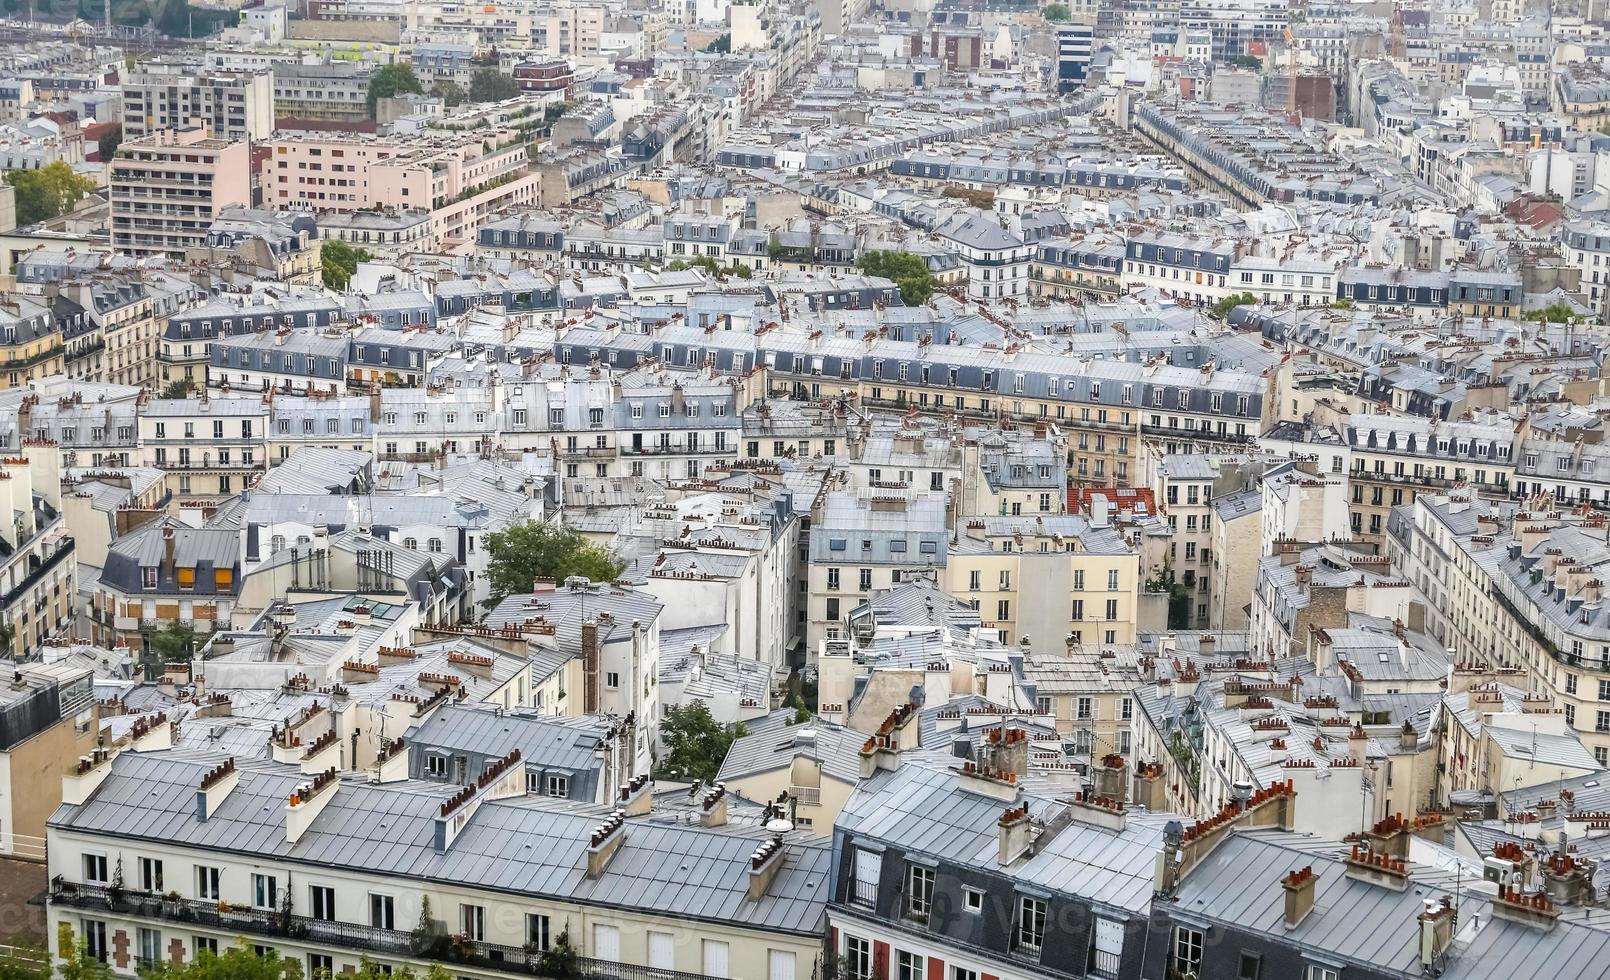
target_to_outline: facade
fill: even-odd
[[[182,255],[187,249],[205,246],[209,229],[224,207],[250,205],[249,148],[246,142],[210,138],[203,129],[190,128],[179,130],[163,130],[122,144],[111,168],[111,224],[113,248],[131,255]]]
[[[122,81],[123,113],[122,121],[125,141],[151,135],[164,130],[180,130],[199,125],[215,138],[228,142],[265,140],[273,133],[275,118],[274,83],[272,73],[267,69],[197,73],[161,65],[131,72]]]

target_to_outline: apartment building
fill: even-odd
[[[816,651],[822,639],[841,636],[846,617],[872,593],[906,582],[934,579],[947,559],[946,497],[926,492],[879,492],[869,498],[844,490],[827,491],[812,509],[807,552],[809,564],[806,587],[806,650]]]
[[[529,973],[562,960],[565,969],[591,974],[628,970],[645,977],[706,976],[805,978],[820,970],[821,928],[830,855],[826,840],[797,831],[776,839],[764,826],[778,811],[742,804],[715,788],[671,811],[640,775],[604,806],[531,794],[519,751],[509,752],[478,776],[470,789],[405,782],[413,747],[400,740],[373,767],[380,781],[286,763],[166,751],[98,753],[66,778],[65,803],[50,827],[51,928],[66,927],[116,972],[127,974],[143,961],[187,962],[240,936],[302,965],[310,976],[356,968],[362,958],[419,973],[442,961],[486,977]],[[116,798],[137,791],[142,809],[175,815],[159,832],[134,833]],[[511,835],[535,846],[510,849],[499,843]],[[258,842],[247,855],[237,847],[248,833]],[[500,861],[485,862],[489,847],[500,851]],[[353,812],[382,818],[349,820]]]
[[[1216,582],[1214,538],[1215,522],[1222,501],[1255,485],[1263,467],[1260,457],[1247,454],[1167,454],[1152,464],[1151,489],[1159,511],[1169,529],[1165,566],[1186,594],[1185,622],[1174,624],[1183,628],[1208,628],[1213,611],[1209,598]]]
[[[0,389],[22,386],[35,379],[63,373],[66,351],[63,333],[58,327],[50,308],[29,297],[14,293],[0,298]]]
[[[526,142],[513,130],[492,130],[474,133],[405,138],[360,138],[348,136],[306,135],[282,137],[268,143],[260,174],[265,201],[280,208],[307,208],[317,211],[423,210],[431,213],[431,230],[437,242],[471,243],[480,224],[507,208],[537,204],[539,178],[526,171]]]
[[[1115,528],[1077,515],[967,518],[956,543],[952,545],[938,581],[945,592],[975,605],[985,630],[995,629],[1002,644],[1021,644],[1039,654],[1053,654],[1079,645],[1104,646],[1133,643],[1143,618],[1141,594],[1142,567],[1139,551]]]
[[[0,521],[0,621],[7,629],[0,641],[0,651],[17,660],[36,654],[47,638],[58,636],[71,626],[76,595],[76,544],[62,516],[61,461],[57,442],[47,439],[23,438],[20,454],[0,459],[0,512],[13,515],[12,520]]]
[[[183,255],[187,249],[205,247],[209,229],[224,207],[250,205],[249,143],[212,138],[203,128],[163,129],[122,144],[110,168],[112,247],[121,253],[138,256]]]
[[[125,74],[122,83],[124,140],[137,139],[165,130],[181,130],[197,125],[209,131],[216,139],[232,142],[264,140],[273,134],[275,123],[274,77],[269,69],[196,71],[192,67],[146,62],[142,68]]]
[[[111,544],[91,602],[92,635],[96,643],[107,647],[126,645],[134,650],[144,650],[151,634],[180,623],[204,639],[210,632],[229,628],[242,577],[236,531],[226,528],[190,528],[167,519],[150,522]]]
[[[0,690],[0,856],[39,862],[45,858],[46,822],[61,801],[60,766],[93,750],[101,736],[92,669],[84,664],[33,664],[14,670]]]
[[[226,498],[249,487],[253,479],[267,468],[267,438],[270,403],[267,398],[211,395],[204,390],[199,398],[148,400],[140,414],[138,435],[141,449],[141,464],[168,472],[168,488],[181,500]]]

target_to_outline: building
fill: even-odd
[[[224,755],[152,751],[99,752],[66,778],[63,806],[50,826],[51,928],[68,927],[86,944],[88,954],[125,973],[142,960],[191,961],[199,950],[227,946],[240,934],[303,965],[310,975],[340,973],[366,959],[423,974],[433,961],[489,976],[528,972],[558,956],[583,975],[624,968],[651,979],[694,975],[805,978],[818,971],[830,851],[824,839],[796,831],[777,841],[764,826],[777,812],[744,805],[713,789],[671,811],[641,775],[605,806],[530,794],[520,752],[509,752],[476,777],[473,789],[408,781],[413,746],[401,739],[386,748],[370,773],[307,772],[295,761],[243,760]],[[144,811],[169,814],[149,835],[132,831],[115,798],[137,789]],[[315,739],[323,710],[301,737]],[[239,849],[248,834],[257,835],[249,853]],[[510,838],[533,846],[508,848]]]
[[[217,70],[199,72],[178,66],[147,63],[146,67],[127,73],[122,82],[124,142],[148,136],[164,130],[181,130],[199,125],[218,139],[231,142],[264,140],[273,134],[275,122],[274,80],[268,69],[231,71]]]
[[[0,458],[0,512],[12,514],[14,519],[0,522],[0,623],[6,630],[0,637],[0,651],[18,660],[36,654],[49,637],[57,636],[71,626],[77,587],[75,542],[62,516],[61,462],[58,445],[54,440],[24,437],[21,455]]]
[[[1060,90],[1066,91],[1083,87],[1088,76],[1093,51],[1095,26],[1093,22],[1080,21],[1060,24],[1056,27],[1057,60],[1057,85]]]
[[[7,684],[0,688],[0,856],[35,861],[44,860],[46,822],[61,801],[60,771],[70,762],[93,750],[100,736],[99,710],[94,697],[92,669],[84,663],[35,664],[15,671]]]
[[[111,167],[111,233],[114,250],[134,256],[183,255],[186,250],[206,246],[209,230],[224,207],[250,205],[249,143],[211,138],[202,128],[189,128],[178,130],[161,130],[123,144]]]

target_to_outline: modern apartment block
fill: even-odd
[[[209,229],[223,207],[242,206],[250,204],[249,143],[213,138],[204,129],[191,127],[182,129],[163,129],[122,145],[111,169],[111,235],[114,251],[134,256],[182,254],[185,249],[205,246]]]
[[[274,130],[275,107],[273,75],[267,69],[235,71],[215,70],[200,72],[174,66],[160,66],[132,72],[122,83],[124,138],[140,138],[164,129],[181,129],[200,123],[221,140],[259,140],[268,138]]]
[[[482,132],[423,137],[363,138],[317,135],[288,137],[272,141],[260,175],[267,206],[344,212],[386,209],[430,211],[435,239],[472,239],[476,228],[490,216],[511,207],[533,205],[537,202],[539,178],[526,170],[527,155],[524,141],[512,130],[491,130]]]

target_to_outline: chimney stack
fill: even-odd
[[[1284,921],[1287,929],[1295,928],[1302,922],[1313,908],[1317,878],[1311,865],[1292,871],[1285,876],[1282,883],[1284,894]]]

